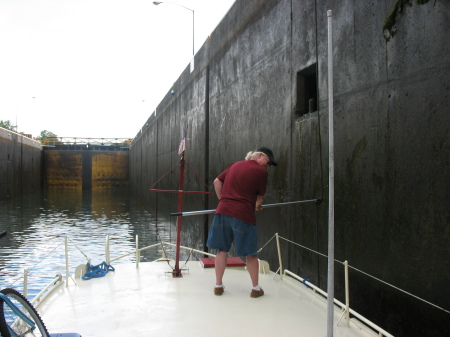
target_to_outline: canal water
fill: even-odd
[[[23,292],[24,269],[28,269],[28,297],[31,298],[58,274],[65,274],[64,238],[68,237],[70,271],[73,273],[76,266],[80,264],[86,264],[89,257],[93,266],[105,262],[105,246],[106,236],[110,236],[111,259],[133,251],[136,246],[136,234],[139,238],[139,247],[144,247],[161,241],[173,242],[174,230],[170,225],[155,224],[147,206],[140,203],[130,197],[127,190],[88,191],[88,192],[68,190],[49,190],[40,193],[0,202],[0,231],[8,231],[7,236],[0,239],[0,288],[11,287]],[[159,249],[150,249],[141,252],[141,262],[150,261],[162,256]],[[135,255],[133,254],[111,264],[135,262]]]

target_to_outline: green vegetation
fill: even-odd
[[[0,120],[0,127],[1,127],[8,130],[15,132],[15,130],[16,126],[11,123],[12,122],[8,120],[6,121]]]
[[[44,131],[41,131],[40,136],[34,137],[34,140],[39,141],[42,143],[48,138],[55,137],[57,137],[57,135],[52,132],[46,130],[42,130]],[[0,120],[0,127],[11,131],[16,132],[17,127],[16,126],[12,124],[12,122],[8,120],[4,121],[5,120]],[[26,135],[22,132],[18,133],[24,135]]]
[[[383,26],[383,30],[386,41],[387,41],[391,40],[389,39],[394,36],[396,32],[395,25],[397,21],[397,16],[403,9],[405,5],[413,6],[412,5],[412,0],[397,0],[395,4],[393,9],[386,19],[384,24]],[[417,5],[422,5],[428,2],[430,0],[416,0]]]
[[[46,130],[42,130],[44,131],[41,131],[40,136],[33,138],[36,140],[42,142],[40,143],[44,143],[48,138],[57,137],[57,135],[52,132]]]

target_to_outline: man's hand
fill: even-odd
[[[258,211],[262,210],[263,209],[262,205],[264,200],[264,196],[258,196],[256,201],[256,205],[255,210]]]
[[[216,178],[214,181],[214,186],[217,197],[220,201],[221,198],[222,190],[223,183],[220,180]]]

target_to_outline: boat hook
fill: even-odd
[[[266,204],[262,205],[263,208],[267,208],[295,204],[303,203],[314,202],[318,205],[322,202],[322,199],[312,199],[308,200],[297,201],[278,203],[270,204]],[[178,212],[170,213],[170,216],[188,216],[206,214],[214,213],[216,209],[213,209],[209,210],[192,211],[186,212]]]

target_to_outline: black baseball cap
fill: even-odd
[[[261,152],[265,154],[269,157],[269,164],[273,166],[277,166],[277,163],[274,158],[272,150],[266,147],[261,147],[256,150],[256,152]]]

